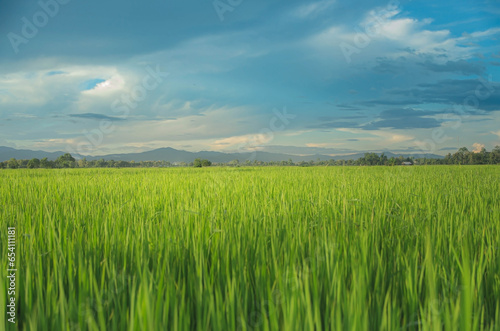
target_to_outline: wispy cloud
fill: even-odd
[[[312,18],[324,11],[330,7],[335,4],[336,0],[323,0],[319,1],[309,2],[299,6],[292,11],[292,15],[296,17],[303,18]]]
[[[122,118],[118,117],[114,117],[101,114],[91,113],[84,113],[80,114],[70,114],[69,117],[86,119],[101,120],[118,121],[125,120]]]

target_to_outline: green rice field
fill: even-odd
[[[0,170],[0,259],[3,276],[0,280],[0,330],[112,330],[500,330],[500,166],[417,166],[413,167],[265,167],[217,168]],[[15,226],[16,308],[16,325],[8,322],[8,264],[7,229]]]

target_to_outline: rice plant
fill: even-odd
[[[500,328],[500,170],[498,166],[425,166],[419,167],[314,167],[127,169],[0,170],[1,264],[5,273],[7,266],[7,227],[16,227],[17,307],[17,324],[7,322],[7,279],[0,278],[0,329],[16,330],[496,330]]]

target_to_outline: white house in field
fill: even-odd
[[[402,162],[402,165],[405,166],[411,166],[414,164],[411,162]]]

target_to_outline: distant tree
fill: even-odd
[[[129,165],[129,163],[125,161],[118,161],[117,167],[128,167]]]
[[[75,165],[75,159],[68,153],[65,154],[60,156],[56,159],[56,165],[61,168],[73,168]]]
[[[106,166],[111,168],[114,167],[115,167],[116,162],[113,160],[109,160],[106,162]]]
[[[365,153],[364,157],[360,158],[359,160],[359,164],[362,165],[378,165],[380,162],[380,157],[375,153]]]
[[[490,162],[488,163],[495,164],[500,164],[500,146],[497,145],[492,151],[490,154]]]
[[[78,160],[76,164],[78,167],[79,168],[84,168],[88,166],[88,164],[86,158],[84,158],[79,160]]]
[[[95,164],[96,167],[106,167],[106,161],[104,159],[100,159],[96,161]]]
[[[39,168],[40,166],[40,160],[36,158],[34,158],[30,160],[27,165],[27,168],[33,169],[34,168]]]
[[[462,147],[455,153],[454,153],[452,157],[454,165],[455,164],[467,164],[469,157],[469,153],[470,153],[466,147]]]
[[[8,162],[8,168],[15,169],[17,169],[19,166],[17,160],[15,158],[11,158]]]
[[[50,160],[49,162],[46,156],[45,158],[42,158],[40,162],[40,167],[43,168],[51,168]]]
[[[452,164],[453,160],[453,158],[451,154],[452,153],[448,153],[443,160],[444,164]]]
[[[382,153],[380,156],[379,163],[379,165],[386,165],[388,161],[388,157],[384,154],[386,153]]]
[[[243,165],[252,166],[285,166],[290,165],[306,167],[313,166],[344,166],[367,165],[385,165],[390,166],[399,165],[403,162],[409,162],[420,165],[457,164],[467,165],[472,164],[500,164],[500,146],[496,146],[490,153],[483,148],[479,151],[472,152],[463,147],[453,154],[448,153],[443,159],[438,159],[422,157],[416,158],[413,156],[406,157],[402,156],[388,158],[385,154],[367,153],[356,160],[350,159],[346,160],[342,159],[336,160],[333,159],[321,161],[304,161],[295,163],[291,160],[285,161],[270,161],[246,160],[243,164],[237,160],[233,160],[224,164],[230,166],[238,166]],[[50,161],[46,158],[39,160],[35,158],[30,160],[17,160],[13,158],[7,161],[0,162],[0,169],[7,168],[65,168],[78,166],[78,168],[91,167],[161,167],[179,166],[204,167],[212,166],[212,162],[208,160],[199,158],[188,164],[184,162],[176,163],[174,165],[167,161],[146,161],[134,162],[106,160],[102,159],[89,161],[83,159],[76,161],[69,153],[61,156],[55,161]]]
[[[200,168],[203,166],[202,161],[200,158],[196,158],[198,159],[195,159],[193,163],[193,167]]]
[[[469,156],[469,164],[487,164],[488,162],[488,154],[485,148],[483,148],[478,152],[470,153]]]

